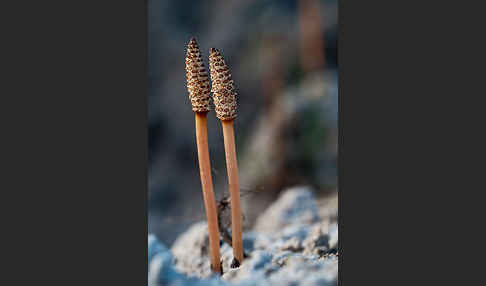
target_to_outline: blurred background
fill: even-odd
[[[238,93],[238,116],[235,121],[235,131],[245,229],[251,228],[257,217],[285,188],[298,185],[310,185],[318,198],[337,198],[338,87],[337,66],[337,0],[217,0],[205,1],[173,0],[148,0],[148,67],[149,83],[148,109],[149,123],[149,199],[148,203],[149,231],[170,247],[176,237],[192,223],[205,219],[205,214],[198,167],[194,117],[186,89],[185,68],[186,47],[191,36],[195,36],[201,49],[205,66],[209,70],[208,57],[211,46],[220,49],[232,73]],[[208,132],[216,200],[228,195],[224,148],[221,124],[212,111],[208,116]]]

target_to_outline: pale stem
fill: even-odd
[[[223,129],[225,152],[228,177],[231,207],[232,225],[232,239],[233,253],[238,262],[242,264],[243,258],[242,229],[242,217],[240,199],[240,190],[238,172],[238,168],[235,147],[233,120],[229,120],[225,121],[221,121]]]
[[[211,268],[214,272],[221,273],[220,256],[220,246],[219,231],[216,206],[213,188],[210,163],[207,130],[207,113],[203,113],[195,112],[196,130],[196,136],[198,155],[201,182],[206,213],[208,225],[209,237],[209,244]]]

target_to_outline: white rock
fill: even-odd
[[[233,269],[229,268],[223,276],[222,279],[232,283],[238,283],[243,281],[251,277],[252,279],[265,280],[266,272],[269,268],[273,267],[272,262],[273,256],[271,253],[264,251],[253,251],[250,258],[246,258],[243,262],[240,267]]]
[[[336,223],[332,224],[329,230],[329,244],[331,248],[338,248],[338,225],[339,224]]]
[[[329,221],[326,220],[317,224],[313,225],[309,234],[307,238],[303,241],[304,251],[305,254],[319,254],[324,251],[330,250],[329,241],[329,237],[328,233],[329,229]]]
[[[209,240],[207,223],[203,221],[194,224],[185,232],[179,236],[173,244],[171,248],[172,253],[175,259],[175,268],[179,271],[188,275],[200,278],[205,278],[210,276],[213,274],[210,269],[209,246]]]
[[[243,234],[243,241],[245,252],[249,255],[238,268],[230,269],[233,258],[232,248],[226,243],[222,244],[220,249],[224,275],[220,276],[211,272],[210,267],[208,230],[206,222],[200,222],[193,225],[175,241],[170,251],[156,241],[155,237],[149,236],[149,286],[158,286],[162,285],[175,286],[183,285],[208,286],[225,286],[236,285],[240,286],[307,285],[311,286],[324,285],[337,285],[338,261],[338,256],[333,254],[327,254],[327,250],[338,247],[338,225],[329,216],[320,221],[318,216],[319,212],[310,188],[301,187],[289,189],[257,220],[257,226],[254,231],[248,231]]]
[[[281,230],[284,227],[288,225],[296,225],[311,224],[317,222],[319,218],[319,211],[312,190],[308,187],[295,187],[287,190],[257,219],[254,229],[255,231],[260,232],[270,233]]]

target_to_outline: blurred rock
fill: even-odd
[[[210,272],[208,249],[208,241],[207,226],[205,222],[200,222],[193,225],[185,232],[177,238],[171,249],[172,254],[152,236],[149,236],[149,259],[152,258],[149,264],[149,286],[172,285],[239,285],[243,286],[258,285],[337,285],[338,265],[338,255],[337,251],[338,237],[338,226],[327,219],[321,220],[318,215],[319,211],[313,194],[309,187],[296,187],[283,192],[280,198],[271,205],[258,219],[260,227],[263,231],[256,230],[245,232],[243,237],[245,250],[249,255],[238,268],[232,269],[230,265],[233,258],[232,248],[224,242],[221,247],[223,270],[222,276]],[[270,226],[272,222],[277,226]]]
[[[336,223],[332,224],[329,230],[329,242],[330,248],[338,248],[338,225],[339,224]]]
[[[251,254],[251,258],[244,260],[244,263],[240,267],[233,269],[229,268],[222,277],[223,280],[236,284],[244,281],[250,278],[254,280],[264,281],[269,268],[272,268],[272,260],[273,256],[271,253],[264,251],[255,251]]]
[[[319,210],[319,216],[323,219],[327,219],[331,222],[337,222],[338,218],[338,193],[337,191],[331,194],[331,195],[319,198],[317,201],[318,206]]]
[[[167,249],[163,244],[159,242],[155,235],[151,234],[149,234],[148,237],[148,263],[150,263],[152,259],[156,254],[167,251]]]
[[[316,286],[337,285],[338,264],[338,260],[321,260],[317,261],[305,260],[296,256],[291,256],[286,262],[285,266],[281,270],[270,276],[269,281],[274,285],[289,285]]]
[[[330,248],[328,231],[329,227],[329,221],[325,221],[313,226],[308,237],[303,242],[304,248],[304,253],[309,254],[314,254],[319,255],[327,252]]]
[[[172,247],[171,250],[175,258],[176,264],[176,269],[182,272],[190,274],[191,276],[202,277],[207,277],[211,275],[209,253],[209,245],[208,228],[206,222],[200,222],[193,225],[185,232],[177,238]]]
[[[152,235],[149,235],[148,251],[149,255],[148,280],[148,286],[181,286],[185,285],[198,286],[225,286],[227,284],[214,276],[209,279],[198,279],[189,277],[177,271],[174,267],[174,258],[170,251]]]
[[[319,213],[313,192],[309,187],[294,187],[286,191],[279,197],[277,201],[270,206],[264,213],[260,215],[254,227],[255,231],[269,233],[280,231],[284,227],[288,225],[304,225],[313,223],[317,221],[319,217]]]
[[[174,258],[175,268],[179,271],[185,273],[190,276],[201,278],[205,278],[213,275],[210,269],[209,246],[209,240],[207,224],[206,222],[198,222],[193,225],[185,232],[178,237],[171,248]],[[220,250],[223,267],[223,269],[229,269],[233,258],[232,249],[227,243],[222,243]],[[253,249],[254,242],[258,236],[255,232],[244,233],[243,242],[245,252],[250,253]]]

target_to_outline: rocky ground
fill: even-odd
[[[149,261],[149,286],[170,285],[195,285],[199,286],[214,285],[337,285],[339,251],[338,250],[337,196],[318,201],[309,187],[296,187],[287,190],[263,213],[259,216],[252,231],[245,232],[243,237],[245,251],[249,257],[244,260],[240,267],[232,269],[230,266],[233,259],[232,249],[227,243],[222,243],[221,248],[223,271],[222,276],[210,272],[207,227],[205,222],[200,222],[193,225],[184,233],[178,237],[170,249],[166,247],[153,235],[149,235],[148,241]]]

